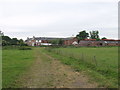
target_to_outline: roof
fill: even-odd
[[[120,41],[120,40],[108,39],[101,39],[104,41]],[[83,39],[86,41],[96,41],[96,39]]]
[[[54,40],[59,39],[66,40],[70,40],[72,38],[60,38],[48,37],[34,37],[34,41],[35,40]],[[32,40],[33,38],[29,38],[26,40]]]
[[[48,37],[35,37],[35,40],[54,40],[58,39],[69,40],[71,38],[60,38]]]
[[[96,41],[96,39],[83,39],[86,41]]]
[[[101,40],[108,41],[118,41],[120,40],[108,39],[103,39]]]

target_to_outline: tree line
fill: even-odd
[[[89,39],[87,38],[92,39],[100,40],[99,33],[99,31],[98,30],[94,31],[91,31],[88,33],[84,30],[80,32],[76,35],[76,37],[80,42],[80,40]],[[102,37],[104,38],[100,38],[103,39],[108,39],[106,37]]]
[[[17,38],[11,38],[8,36],[2,36],[2,46],[12,45],[25,46],[26,45],[22,39],[18,40]]]
[[[92,39],[96,39],[98,41],[102,39],[106,39],[108,38],[104,37],[100,39],[99,35],[99,31],[98,30],[94,31],[90,31],[88,34],[86,31],[87,30],[84,30],[80,32],[76,35],[77,40],[78,38],[78,44],[80,40],[89,39],[87,38]],[[55,39],[57,40],[53,40],[49,42],[52,43],[54,45],[63,45],[64,41],[65,40],[59,39]]]

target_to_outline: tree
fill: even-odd
[[[23,40],[21,38],[19,41],[19,45],[22,46],[26,45],[25,44]]]
[[[8,41],[8,42],[12,39],[10,37],[6,36],[2,36],[2,40]]]
[[[96,38],[96,41],[100,41],[100,38]]]
[[[1,30],[0,32],[0,36],[4,36],[4,34]]]
[[[56,40],[53,40],[49,42],[52,43],[54,45],[58,45],[59,42],[57,38]]]
[[[102,40],[104,39],[108,39],[105,37],[103,37]]]
[[[4,40],[2,40],[2,46],[10,45],[8,44],[10,43]]]
[[[26,45],[22,39],[18,40],[17,38],[12,38],[12,39],[8,36],[2,36],[2,46],[11,45],[18,45],[22,46]]]
[[[63,45],[64,40],[60,39],[59,38],[58,43],[59,45]]]
[[[2,36],[2,44],[3,46],[8,45],[12,44],[11,43],[11,38],[7,36]]]
[[[88,34],[85,30],[80,32],[78,32],[80,33],[76,35],[76,37],[78,40],[78,42],[81,40],[87,39],[89,36],[89,32]]]
[[[99,39],[99,31],[90,31],[90,38],[93,39]]]
[[[53,40],[50,42],[54,45],[63,45],[64,40],[60,39],[55,39],[57,40]]]
[[[13,45],[18,45],[19,44],[19,40],[16,38],[12,38],[11,43]]]

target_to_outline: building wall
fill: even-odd
[[[27,40],[27,45],[30,46],[34,46],[35,44],[35,40],[29,40],[28,42]]]
[[[105,41],[105,46],[120,46],[120,41],[118,40],[113,40],[109,41]]]
[[[102,41],[92,41],[82,40],[79,42],[79,46],[105,46],[104,42]]]
[[[102,41],[104,40],[100,41],[92,41],[82,40],[79,42],[79,46],[120,46],[120,42],[119,44],[120,41],[115,41],[117,40],[111,41]]]
[[[47,45],[51,45],[50,42],[49,44],[47,40],[28,40],[27,43],[28,46],[34,46]]]
[[[91,39],[87,39],[85,40],[81,40],[78,45],[79,46],[120,46],[120,40],[109,40],[109,39],[98,41]],[[36,40],[33,38],[28,40],[27,39],[27,43],[26,41],[27,45],[31,46],[35,46],[46,45],[51,45],[48,40]],[[64,45],[74,45],[74,42],[78,42],[78,39],[76,38],[70,38],[72,39],[64,40]]]
[[[73,42],[76,42],[74,41],[78,42],[78,39],[76,38],[72,38],[68,40],[64,40],[64,45],[73,45]]]
[[[119,46],[119,44],[117,43],[106,43],[105,46]]]

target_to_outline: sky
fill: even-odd
[[[67,37],[76,36],[80,31],[85,30],[89,33],[90,31],[94,30],[98,30],[99,32],[100,38],[105,37],[109,38],[110,39],[118,39],[118,0],[0,0],[0,30],[5,33],[3,34],[9,36],[13,38],[16,37],[19,39],[27,39],[27,37],[34,37],[32,36],[41,37]]]

